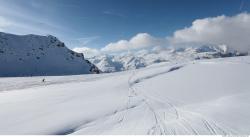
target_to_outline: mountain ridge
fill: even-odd
[[[204,46],[194,47],[186,47],[171,49],[166,48],[160,49],[142,50],[135,52],[125,53],[113,55],[109,55],[107,54],[96,56],[89,58],[87,58],[101,70],[101,71],[109,73],[112,72],[123,71],[127,70],[136,69],[149,66],[156,63],[167,62],[172,63],[176,63],[186,61],[198,60],[203,59],[222,58],[226,57],[241,56],[248,55],[246,54],[240,53],[236,51],[228,51],[227,46],[223,45],[216,46],[214,45],[202,45]]]
[[[100,73],[99,69],[93,64],[84,58],[84,54],[75,52],[67,48],[65,44],[55,37],[51,35],[43,36],[35,35],[31,34],[27,35],[17,35],[0,32],[0,61],[3,65],[0,66],[0,76],[31,76],[54,75],[66,75],[83,74]]]

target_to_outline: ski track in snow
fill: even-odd
[[[131,82],[129,81],[130,88],[134,96],[143,96],[145,103],[149,107],[151,111],[154,115],[156,123],[155,124],[149,132],[148,130],[148,134],[159,134],[164,135],[171,134],[175,134],[175,130],[167,127],[167,125],[165,123],[169,122],[167,120],[161,117],[162,115],[154,109],[149,102],[156,103],[160,102],[160,103],[164,103],[164,105],[169,106],[171,107],[166,109],[165,111],[169,111],[167,110],[172,109],[174,110],[173,115],[176,115],[176,120],[180,120],[182,122],[179,122],[183,127],[186,131],[191,132],[188,134],[192,134],[199,135],[199,133],[196,129],[192,127],[190,122],[188,122],[190,121],[184,118],[186,117],[181,117],[181,113],[186,113],[191,114],[198,118],[202,121],[206,128],[209,133],[213,135],[219,134],[221,133],[225,135],[227,134],[231,134],[229,131],[229,133],[221,127],[216,123],[209,120],[203,117],[199,114],[192,112],[184,111],[180,112],[181,109],[176,107],[173,103],[165,101],[163,102],[161,102],[156,98],[151,98],[154,96],[151,96],[143,95],[142,92],[138,91],[133,87],[134,85],[144,81],[145,80],[155,77],[156,77],[162,74],[171,72],[179,69],[183,67],[184,66],[178,66],[170,68],[168,71],[164,72],[158,73],[157,74],[141,78],[138,79],[133,82]],[[134,76],[136,74],[134,73],[130,76]],[[164,113],[165,116],[165,114],[169,115],[169,113]],[[159,133],[157,132],[158,130],[159,132]],[[149,100],[151,101],[146,101]]]
[[[129,87],[128,92],[128,97],[126,105],[126,108],[120,110],[116,110],[116,111],[101,118],[93,121],[82,124],[79,125],[71,129],[60,131],[54,134],[61,135],[66,135],[71,134],[75,132],[80,129],[86,128],[90,126],[94,126],[97,124],[92,124],[101,119],[111,119],[118,113],[122,113],[120,119],[119,117],[117,121],[116,119],[116,124],[119,124],[120,128],[122,128],[124,119],[126,119],[126,115],[128,114],[131,109],[135,109],[137,106],[142,105],[142,103],[136,104],[131,103],[131,100],[133,100],[133,98],[140,98],[133,86],[138,83],[143,81],[144,80],[159,76],[159,75],[171,72],[179,69],[183,67],[184,66],[178,66],[170,68],[166,71],[165,71],[151,75],[145,77],[139,78],[132,82],[132,79],[135,75],[135,71],[137,70],[132,71],[132,75],[128,78],[128,83]],[[165,134],[165,133],[162,122],[161,123],[162,120],[155,111],[153,107],[150,104],[145,97],[144,95],[142,100],[138,102],[143,102],[153,114],[155,120],[155,124],[149,132],[148,130],[148,134],[157,134],[156,131],[156,130],[160,129],[161,130],[160,134]]]
[[[150,111],[153,115],[152,116],[154,117],[155,121],[154,125],[152,125],[151,129],[148,130],[146,134],[150,134],[152,135],[157,134],[164,135],[173,134],[177,134],[175,129],[168,126],[168,121],[170,120],[170,124],[173,119],[169,119],[165,118],[168,117],[173,118],[174,115],[176,121],[184,131],[188,134],[192,134],[199,135],[199,132],[194,128],[189,120],[182,116],[182,114],[185,114],[192,115],[201,120],[208,132],[206,132],[213,135],[218,134],[231,134],[231,133],[225,130],[216,123],[203,117],[199,114],[182,110],[169,101],[165,100],[164,102],[156,98],[152,98],[154,97],[152,96],[145,95],[133,86],[140,83],[144,81],[158,76],[167,73],[175,71],[185,66],[181,65],[180,66],[176,66],[172,67],[166,71],[147,76],[139,78],[133,81],[132,80],[135,75],[137,70],[134,70],[131,75],[128,79],[129,88],[128,91],[128,95],[127,104],[126,108],[115,112],[101,119],[107,119],[109,120],[113,118],[118,113],[123,113],[120,119],[116,120],[116,124],[119,124],[120,128],[122,128],[123,122],[126,117],[130,111],[131,109],[135,109],[139,105],[145,104],[146,106]],[[99,120],[95,120],[91,122],[92,124],[87,123],[78,127],[73,130],[69,130],[70,132],[66,131],[67,135],[75,132],[78,128],[82,129],[91,126],[95,126],[94,122],[98,121]],[[160,112],[156,110],[153,106],[153,104],[159,104],[159,103],[164,105],[166,110],[162,110],[165,112]],[[136,98],[139,99],[142,103],[134,105],[131,101]]]
[[[176,132],[174,128],[168,127],[168,120],[170,119],[165,119],[166,115],[175,115],[176,119],[175,119],[188,134],[192,134],[199,135],[199,132],[194,128],[189,120],[182,116],[181,117],[182,113],[192,115],[201,120],[203,124],[207,130],[207,133],[214,135],[218,134],[222,134],[226,135],[234,133],[230,130],[226,130],[221,127],[215,122],[204,117],[199,114],[192,112],[182,110],[178,108],[172,103],[166,100],[163,102],[156,98],[151,98],[154,96],[149,96],[145,95],[141,92],[134,88],[134,84],[135,85],[148,79],[150,79],[158,76],[163,74],[175,71],[184,67],[182,64],[181,66],[177,66],[173,67],[166,71],[147,76],[139,78],[133,81],[132,80],[135,75],[137,70],[134,70],[128,80],[129,88],[128,93],[128,97],[127,106],[125,110],[123,110],[123,115],[121,120],[119,120],[121,127],[123,121],[126,117],[130,110],[136,108],[136,107],[129,108],[131,107],[129,107],[131,103],[134,98],[140,98],[148,108],[153,115],[155,122],[151,129],[148,130],[147,134],[159,134],[161,135],[176,134]],[[164,111],[164,117],[162,117],[162,113],[157,111],[156,109],[151,105],[155,103],[162,103],[167,107]],[[174,112],[170,112],[171,108]]]
[[[160,75],[174,71],[179,69],[184,66],[176,66],[178,67],[173,67],[168,70],[163,72],[157,73],[153,75],[148,76],[136,79],[136,80],[131,82],[132,77],[136,74],[134,70],[128,82],[129,86],[129,92],[131,92],[133,96],[138,97],[138,96],[142,96],[143,100],[147,106],[153,114],[155,120],[155,124],[153,126],[147,133],[148,134],[157,134],[157,131],[159,131],[159,134],[163,135],[168,134],[166,131],[165,124],[164,124],[162,119],[159,114],[155,111],[154,107],[152,107],[148,100],[152,101],[144,95],[138,93],[136,89],[133,87],[134,85],[144,81],[145,80],[156,77]],[[177,116],[178,118],[178,112],[176,109]],[[130,96],[128,97],[131,98]],[[129,100],[131,99],[127,99]]]
[[[107,114],[104,116],[100,118],[91,120],[89,121],[80,122],[80,124],[69,129],[57,131],[54,135],[68,135],[73,133],[79,130],[79,129],[83,129],[89,127],[97,125],[96,122],[105,120],[106,121],[112,119],[119,113],[125,112],[131,109],[135,108],[140,105],[138,104],[139,105],[135,105],[128,107],[130,108],[119,109],[121,110],[115,110],[114,112]],[[114,124],[118,124],[122,122],[122,121],[119,117]]]

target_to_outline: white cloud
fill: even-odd
[[[194,46],[206,44],[222,45],[226,45],[232,50],[236,50],[242,52],[250,52],[250,14],[246,13],[242,13],[235,16],[230,17],[222,15],[223,16],[205,18],[203,19],[198,19],[193,21],[192,26],[179,30],[175,31],[173,37],[160,38],[154,37],[147,33],[140,33],[128,40],[120,40],[116,42],[108,44],[100,50],[83,47],[84,48],[74,48],[75,51],[84,53],[87,56],[91,56],[100,54],[101,52],[108,53],[122,52],[127,51],[143,49],[147,48],[160,49],[165,48],[170,45],[177,47],[178,46]],[[82,40],[88,42],[96,38],[89,38]]]
[[[179,30],[175,31],[173,37],[162,38],[158,38],[154,37],[149,34],[145,33],[140,33],[133,37],[129,40],[120,40],[116,42],[107,45],[100,51],[109,52],[116,52],[127,51],[137,49],[141,49],[151,47],[163,47],[169,45],[176,46],[174,47],[181,46],[197,46],[205,44],[222,45],[226,45],[231,50],[236,50],[242,52],[250,52],[250,13],[242,13],[232,17],[221,15],[223,16],[211,17],[202,19],[198,19],[193,21],[192,26]]]
[[[167,42],[167,39],[163,38],[157,38],[150,35],[146,33],[140,33],[138,34],[130,39],[131,40],[120,40],[117,42],[108,44],[103,48],[99,50],[100,49],[96,49],[85,47],[78,47],[73,49],[74,51],[82,53],[87,57],[90,57],[98,55],[104,53],[112,53],[128,51],[137,50],[147,48],[152,48],[161,46],[165,46]],[[95,37],[89,37],[91,38],[86,38],[82,39],[83,41],[88,43],[93,40],[97,38]]]
[[[126,16],[122,14],[117,12],[118,11],[104,11],[103,14],[108,15],[120,17],[126,17]]]
[[[28,1],[18,2],[20,1],[10,1],[0,0],[0,16],[2,19],[0,20],[0,31],[17,34],[23,35],[24,34],[31,34],[46,35],[48,34],[55,35],[58,37],[62,37],[69,34],[74,34],[75,32],[69,28],[64,26],[62,26],[49,18],[46,17],[48,16],[42,16],[44,15],[40,13],[46,12],[46,8],[44,9],[38,9],[39,4],[41,7],[40,3],[34,0]],[[7,24],[5,23],[7,20]],[[4,27],[2,26],[1,25],[4,25]]]
[[[85,46],[90,43],[99,38],[101,37],[98,36],[91,36],[93,37],[88,37],[78,38],[77,40],[81,45]]]
[[[0,17],[0,30],[4,30],[4,29],[12,24],[10,21],[5,18],[1,16]]]
[[[246,13],[242,13],[235,16],[230,17],[226,16],[222,16],[200,19],[198,19],[193,22],[191,27],[185,28],[181,30],[175,31],[174,36],[169,38],[170,43],[174,45],[186,45],[189,43],[206,43],[219,45],[224,44],[228,46],[229,48],[243,52],[245,52],[250,51],[250,14]]]
[[[80,53],[83,53],[85,57],[90,58],[88,57],[92,57],[100,54],[100,51],[96,49],[85,47],[75,47],[77,48],[73,48],[73,51]]]
[[[117,52],[133,50],[141,49],[146,48],[157,46],[162,46],[166,45],[167,41],[167,39],[163,38],[157,38],[152,36],[147,33],[140,33],[138,34],[130,39],[131,40],[121,40],[117,42],[113,43],[111,43],[107,45],[103,48],[102,47],[101,51],[108,52]]]

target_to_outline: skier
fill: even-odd
[[[45,82],[45,79],[42,79],[42,82]]]

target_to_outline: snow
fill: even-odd
[[[238,52],[232,53],[228,53],[227,48],[225,45],[204,45],[202,46],[194,47],[178,48],[174,48],[152,49],[148,49],[140,50],[136,52],[122,53],[118,55],[103,55],[95,56],[89,59],[92,63],[96,65],[102,72],[114,72],[142,68],[154,64],[162,62],[168,62],[170,63],[183,61],[183,62],[195,60],[206,59],[225,57],[232,56],[237,56],[241,54],[237,53]]]
[[[0,78],[0,134],[55,134],[59,135],[72,134],[180,134],[200,134],[204,135],[211,134],[235,134],[237,135],[250,134],[250,121],[249,117],[250,99],[250,56],[238,57],[203,60],[185,61],[169,63],[169,61],[151,65],[145,68],[114,73],[86,75],[64,76],[22,77]],[[45,82],[41,81],[45,78]]]
[[[24,35],[22,36],[4,33],[0,32],[0,60],[1,64],[0,69],[0,77],[7,76],[27,76],[50,75],[63,75],[82,74],[86,74],[95,73],[99,72],[97,68],[86,60],[85,59],[83,54],[74,52],[69,49],[60,41],[56,37],[52,36]]]

